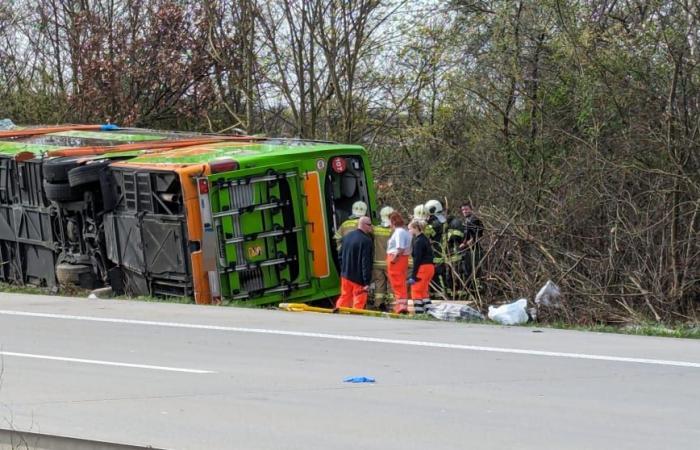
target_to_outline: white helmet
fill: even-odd
[[[429,215],[428,212],[427,208],[422,204],[418,204],[414,209],[413,214],[413,218],[417,220],[427,221]]]
[[[390,206],[384,206],[380,211],[381,225],[384,227],[388,227],[390,226],[390,222],[389,217],[394,211],[394,209]]]
[[[352,215],[356,217],[361,217],[366,215],[367,211],[367,204],[362,201],[356,201],[352,206]]]
[[[443,207],[441,203],[437,200],[429,200],[429,201],[425,203],[425,207],[430,215],[437,215],[443,212]]]

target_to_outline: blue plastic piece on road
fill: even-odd
[[[118,130],[119,128],[119,126],[114,124],[105,124],[100,126],[100,130],[103,131],[111,131]]]
[[[372,377],[358,376],[351,377],[346,377],[343,382],[356,383],[374,383],[376,379]]]

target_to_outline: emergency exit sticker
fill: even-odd
[[[342,173],[346,171],[347,165],[345,158],[341,157],[336,157],[331,160],[331,165],[333,170],[337,173]]]

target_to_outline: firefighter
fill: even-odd
[[[352,206],[352,213],[339,227],[334,235],[338,252],[341,248],[341,242],[343,237],[357,228],[358,220],[361,217],[366,216],[367,212],[367,204],[362,201],[356,201]]]
[[[437,287],[444,289],[448,287],[448,282],[446,274],[447,270],[447,260],[449,256],[446,243],[447,235],[448,222],[444,215],[442,204],[437,200],[430,200],[425,204],[425,208],[429,216],[427,222],[432,229],[432,236],[426,234],[430,239],[434,257],[435,272],[435,276],[434,280]]]
[[[429,200],[425,205],[428,214],[427,223],[433,228],[433,237],[429,236],[432,242],[433,251],[439,254],[444,252],[443,248],[444,246],[443,239],[448,226],[447,219],[444,217],[442,204],[437,200]]]
[[[380,211],[381,224],[378,226],[373,227],[374,255],[374,259],[372,277],[373,292],[372,301],[372,306],[377,309],[386,310],[391,301],[389,294],[389,285],[387,275],[387,264],[386,260],[387,250],[387,245],[391,232],[389,216],[395,211],[391,206],[384,206]]]
[[[425,223],[423,234],[431,240],[434,235],[434,231],[432,227],[428,222],[429,214],[427,209],[424,204],[420,204],[415,207],[412,219],[423,222]]]

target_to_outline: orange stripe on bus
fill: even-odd
[[[187,167],[174,169],[179,175],[182,188],[188,234],[189,240],[201,242],[202,236],[202,231],[201,214],[199,204],[198,188],[195,179],[196,176],[204,176],[208,171],[208,166],[204,165],[195,165]],[[207,304],[211,303],[211,294],[209,285],[208,276],[202,265],[202,251],[192,251],[190,257],[195,303],[200,304]]]
[[[307,202],[306,208],[307,214],[307,233],[313,257],[313,273],[315,277],[320,278],[327,277],[330,271],[329,267],[328,242],[328,232],[326,227],[325,214],[321,192],[320,180],[318,172],[307,172],[304,178],[303,184]]]

